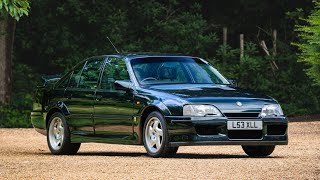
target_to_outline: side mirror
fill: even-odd
[[[116,80],[114,83],[115,90],[125,91],[129,91],[133,85],[133,83],[129,80]]]
[[[231,87],[237,87],[237,81],[235,80],[228,80],[230,84]]]

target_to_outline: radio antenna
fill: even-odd
[[[107,37],[107,38],[111,44],[118,54],[119,54],[119,51],[118,50],[114,45],[108,36]]]

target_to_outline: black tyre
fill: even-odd
[[[173,156],[177,153],[179,147],[178,146],[176,147],[168,147],[169,149],[166,154],[166,157]]]
[[[76,154],[80,147],[81,143],[71,143],[70,136],[70,131],[65,119],[64,115],[58,112],[55,112],[50,118],[47,129],[47,143],[50,150],[52,154],[59,155],[69,155]]]
[[[144,124],[143,131],[143,143],[148,155],[152,157],[164,157],[171,156],[177,153],[178,147],[168,147],[169,143],[167,126],[165,121],[163,117],[159,112],[155,111],[151,113],[150,113],[146,120]]]
[[[251,157],[265,157],[271,155],[275,148],[274,144],[273,146],[242,146],[242,148],[247,155]]]

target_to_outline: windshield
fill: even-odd
[[[137,79],[141,85],[150,85],[173,84],[230,84],[217,70],[205,62],[201,60],[196,58],[186,57],[150,57],[146,58],[139,58],[131,60],[131,64],[133,68],[134,73]]]

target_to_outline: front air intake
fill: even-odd
[[[259,113],[224,113],[224,115],[230,119],[233,118],[257,118],[259,117]]]
[[[262,139],[262,130],[230,130],[229,129],[228,134],[229,139],[234,139],[232,140],[241,139]]]
[[[218,127],[220,126],[208,125],[196,125],[195,128],[197,134],[200,135],[218,135],[219,131]]]

